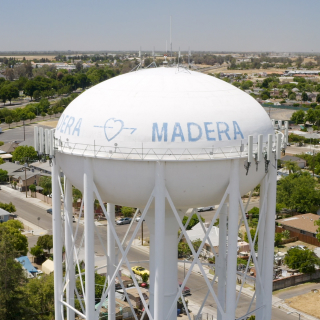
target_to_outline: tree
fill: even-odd
[[[297,124],[302,123],[304,123],[305,113],[303,110],[299,110],[295,112],[294,112],[291,117],[291,121],[293,121]]]
[[[278,247],[279,247],[280,244],[282,240],[283,236],[283,234],[281,233],[275,233],[275,246]]]
[[[7,116],[5,119],[5,121],[9,126],[10,129],[10,125],[13,121],[11,116]]]
[[[44,320],[50,320],[54,319],[54,278],[53,274],[49,275],[42,274],[41,277],[30,279],[23,288],[25,309],[26,309],[25,315],[25,319]]]
[[[10,241],[16,252],[20,252],[16,256],[16,257],[20,255],[26,255],[28,251],[28,241],[26,236],[21,234],[21,223],[19,225],[19,221],[12,223],[13,220],[10,220],[1,224],[0,225],[0,238],[5,237]]]
[[[302,101],[308,101],[308,96],[306,92],[303,92],[302,95]]]
[[[9,84],[4,86],[0,89],[0,96],[1,96],[3,100],[3,97],[5,97],[7,101],[8,99],[10,102],[10,106],[11,104],[12,99],[19,97],[19,92],[18,88],[14,85],[13,84]]]
[[[297,163],[291,160],[287,161],[285,161],[284,164],[285,169],[289,171],[289,174],[295,173],[301,170],[301,169],[297,164]]]
[[[53,236],[51,235],[43,235],[45,236],[40,236],[37,241],[37,246],[38,246],[43,249],[48,250],[49,254],[50,252],[50,251],[53,247]]]
[[[193,227],[194,226],[199,223],[199,220],[197,214],[193,214],[191,218],[187,227],[186,226],[186,230],[191,230]],[[184,216],[182,222],[182,223],[185,227],[185,225],[188,219],[188,216]],[[200,217],[203,223],[204,221],[205,223],[205,219],[200,216]]]
[[[32,192],[36,192],[36,185],[33,184],[29,186],[30,191]]]
[[[290,95],[289,93],[289,98],[288,96],[289,100],[296,100],[296,95],[293,91]]]
[[[27,116],[31,123],[31,120],[35,119],[36,116],[35,113],[31,112],[30,111],[27,115]]]
[[[15,240],[10,233],[4,232],[2,226],[4,223],[0,227],[0,289],[0,319],[22,319],[24,306],[23,300],[22,287],[26,280],[24,276],[24,272],[20,263],[14,259],[21,253],[16,249]]]
[[[2,182],[7,181],[8,177],[8,172],[6,170],[0,169],[0,182]],[[2,157],[1,159],[3,160]]]
[[[121,213],[122,213],[124,217],[132,217],[134,212],[135,212],[135,209],[130,207],[126,207],[124,205],[121,209]]]
[[[296,248],[289,249],[284,259],[284,263],[290,268],[293,269],[297,269],[302,273],[314,273],[315,271],[315,265],[320,265],[320,260],[311,250],[307,249],[302,249],[298,247],[294,247]]]
[[[40,185],[43,189],[43,194],[47,195],[52,193],[52,184],[51,177],[49,176],[41,176],[39,180],[39,187]]]
[[[305,116],[305,121],[307,121],[312,124],[314,124],[316,121],[316,116],[315,109],[314,111],[311,107],[310,110],[309,108]]]
[[[256,233],[256,229],[255,228],[251,228],[253,229],[250,229],[250,233],[252,241],[253,241]],[[258,235],[257,233],[256,242],[255,240],[254,250],[257,251],[258,249]],[[244,241],[245,241],[249,243],[249,239],[247,233],[248,232],[245,232],[244,237]]]
[[[2,158],[0,158],[0,165],[5,163],[4,159]]]
[[[42,248],[40,246],[36,245],[34,246],[30,249],[30,253],[34,256],[38,258],[44,255],[42,254],[44,253]]]
[[[320,191],[316,187],[316,182],[312,176],[307,172],[297,172],[281,178],[278,182],[277,193],[277,202],[284,204],[287,208],[295,210],[298,212],[316,212],[320,204]]]
[[[37,160],[38,159],[38,155],[33,146],[20,146],[16,148],[12,154],[12,160],[14,161],[18,161],[21,163],[25,162],[28,163],[33,160]]]
[[[41,116],[43,117],[43,120],[46,115],[46,113],[45,112],[41,112]]]
[[[318,226],[316,237],[318,240],[319,242],[320,240],[320,219],[319,219],[315,221],[314,220],[314,225]]]
[[[252,214],[254,216],[258,216],[259,214],[259,208],[257,207],[253,207],[252,209],[248,211],[248,214]]]
[[[7,211],[7,212],[12,213],[16,212],[16,208],[12,203],[11,201],[9,204],[5,203],[1,203],[0,201],[0,208]],[[20,229],[24,228],[23,227],[23,225],[20,221],[14,220],[10,220],[6,223],[11,225],[11,224],[15,223],[16,226],[19,222],[20,224]]]
[[[283,238],[285,239],[289,239],[290,237],[290,231],[288,230],[284,230],[282,233]]]

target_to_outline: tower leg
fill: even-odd
[[[264,245],[265,250],[264,255],[264,264],[265,270],[263,278],[264,289],[265,295],[265,320],[270,320],[272,311],[272,301],[273,279],[274,252],[275,221],[276,203],[277,170],[270,162],[268,176],[269,174],[269,179],[268,198],[266,215]],[[276,167],[276,162],[274,164]]]
[[[223,309],[225,309],[226,289],[225,291],[226,277],[226,263],[225,265],[226,257],[226,252],[227,248],[226,244],[227,236],[227,206],[228,205],[224,204],[220,211],[219,222],[219,252],[217,261],[215,261],[216,265],[216,270],[218,278],[218,298],[221,305]],[[217,313],[217,319],[222,320],[223,317],[218,308]]]
[[[164,168],[164,164],[158,161],[156,164],[155,191],[155,240],[156,248],[154,272],[154,316],[153,314],[154,320],[161,320],[165,319],[165,310],[163,302],[164,302],[164,284],[165,274],[164,269],[165,263],[164,259],[165,251],[164,243],[165,235],[165,185]]]
[[[265,227],[266,215],[264,211],[266,210],[266,203],[267,197],[265,193],[267,186],[268,175],[266,175],[262,181],[260,185],[260,197],[259,220],[262,219],[259,223],[258,252],[258,267],[262,278],[265,272],[264,255],[265,246],[264,248],[265,234]],[[258,308],[263,306],[265,302],[263,298],[264,292],[258,280],[256,282],[256,306],[257,310],[256,315],[257,319],[264,320],[264,308]]]
[[[89,320],[93,320],[96,318],[95,311],[95,276],[94,245],[94,212],[93,208],[94,203],[93,192],[93,179],[92,166],[91,159],[86,158],[84,161],[85,162],[84,185],[84,220],[85,224],[84,228],[85,234],[85,290],[86,318]]]
[[[62,320],[62,305],[60,301],[62,297],[62,281],[63,277],[62,270],[62,241],[61,236],[62,232],[61,221],[61,196],[59,183],[60,175],[60,166],[57,164],[56,159],[53,159],[52,178],[52,188],[53,194],[52,199],[53,211],[52,209],[53,229],[53,244],[54,266],[54,286],[55,290],[54,292],[55,314],[55,320]]]
[[[66,261],[66,271],[68,271],[68,282],[66,290],[66,301],[70,306],[74,308],[75,273],[74,262],[73,256],[74,256],[72,249],[72,237],[70,233],[70,229],[72,230],[73,217],[72,208],[72,186],[69,179],[65,176],[65,209],[64,213],[65,217],[65,235]],[[75,320],[75,313],[71,308],[67,308],[67,320]],[[69,227],[67,223],[69,221],[71,228]]]
[[[239,212],[239,160],[232,160],[231,167],[230,181],[229,204],[228,234],[228,243],[227,266],[226,293],[226,318],[232,320],[230,319],[235,319],[236,299],[236,284],[237,250],[238,220]]]
[[[115,269],[115,240],[111,230],[110,223],[110,222],[114,224],[115,220],[115,205],[108,202],[107,207],[107,212],[109,220],[109,222],[107,226],[107,251],[108,255],[107,260],[107,269],[108,283],[111,283],[111,279],[114,273]],[[115,282],[113,282],[112,287],[109,292],[108,297],[108,319],[111,320],[115,320]]]

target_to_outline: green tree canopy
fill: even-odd
[[[24,319],[49,320],[54,319],[54,279],[53,274],[49,275],[42,274],[41,277],[30,279],[23,288],[25,309],[26,310]]]
[[[9,204],[5,203],[1,203],[0,201],[0,208],[5,210],[10,213],[12,213],[16,212],[16,208],[12,203],[11,201]],[[23,227],[23,226],[21,222],[17,220],[10,220],[6,223],[9,224],[13,224],[18,225],[19,222],[21,226],[20,229],[24,228]]]
[[[33,160],[37,160],[38,159],[38,155],[33,146],[20,146],[16,148],[12,154],[12,160],[14,161],[18,161],[21,163],[27,162],[28,163]]]
[[[43,253],[43,249],[40,246],[37,245],[33,246],[30,250],[30,252],[33,256],[38,257],[42,256],[44,252]]]
[[[197,214],[193,214],[191,218],[187,227],[186,226],[186,230],[191,230],[193,226],[194,226],[199,223],[199,220]],[[182,222],[183,225],[185,225],[188,219],[188,216],[184,216]],[[200,216],[203,223],[204,221],[205,223],[205,219]]]
[[[320,204],[320,191],[316,187],[316,182],[314,178],[307,172],[297,172],[299,173],[294,173],[280,179],[278,183],[277,192],[277,202],[284,204],[287,208],[295,210],[302,213],[307,212],[316,212]]]
[[[52,181],[50,176],[41,176],[39,180],[39,184],[43,189],[43,194],[47,195],[52,193]]]
[[[22,287],[26,281],[23,269],[20,263],[14,259],[20,255],[20,251],[17,248],[15,238],[8,232],[4,232],[2,225],[6,224],[4,222],[0,227],[0,289],[0,319],[22,319],[24,311],[24,301],[23,303],[24,296],[22,291]]]
[[[51,235],[43,235],[45,236],[40,236],[37,241],[37,246],[38,246],[43,249],[48,250],[49,254],[50,252],[50,251],[53,247],[53,236]]]
[[[8,172],[6,170],[0,169],[0,182],[2,182],[7,181],[8,177]]]
[[[311,250],[307,249],[301,249],[297,247],[291,249],[289,249],[286,256],[285,257],[284,261],[287,266],[292,269],[297,269],[302,273],[311,273],[315,272],[315,265],[320,265],[320,260]]]
[[[135,209],[134,208],[122,206],[121,210],[121,214],[122,213],[124,217],[132,217],[135,211]]]

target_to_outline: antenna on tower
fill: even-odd
[[[188,67],[190,70],[190,61],[191,53],[190,48],[189,46],[188,57]]]
[[[142,63],[141,50],[141,46],[139,52],[139,57],[140,63],[133,68],[130,72],[137,71],[141,68],[142,68]]]
[[[170,15],[170,55],[172,59],[172,18]]]
[[[153,61],[155,61],[155,47],[153,47]]]

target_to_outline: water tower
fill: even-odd
[[[94,235],[96,231],[94,221],[94,199],[108,204],[104,213],[108,221],[108,242],[105,249],[107,260],[108,287],[103,289],[102,302],[108,297],[110,319],[114,319],[115,303],[114,283],[123,264],[131,271],[127,253],[145,217],[150,233],[150,300],[146,302],[132,272],[132,275],[149,319],[160,320],[176,320],[176,306],[182,290],[195,264],[203,271],[203,266],[198,259],[214,223],[219,218],[219,249],[214,266],[218,287],[217,294],[207,276],[203,274],[209,292],[216,301],[219,320],[234,320],[237,306],[236,280],[238,228],[243,220],[250,235],[241,197],[261,183],[258,262],[253,247],[253,240],[249,236],[252,258],[256,266],[257,274],[255,314],[262,320],[271,320],[271,309],[276,190],[276,161],[280,156],[282,135],[276,133],[266,112],[254,99],[236,87],[214,77],[180,68],[157,68],[140,70],[116,77],[99,84],[81,94],[64,111],[55,130],[45,133],[36,131],[36,148],[52,156],[53,219],[55,278],[55,300],[56,320],[63,320],[63,309],[67,310],[68,319],[74,319],[75,313],[88,320],[98,319],[100,307],[95,308],[94,291]],[[74,296],[81,300],[75,286],[75,266],[78,262],[72,229],[72,185],[82,191],[85,232],[85,304],[81,304],[81,311],[74,308]],[[187,209],[213,205],[218,205],[198,252],[194,251],[181,220]],[[131,239],[126,243],[121,243],[114,227],[115,204],[139,208],[143,216],[136,225]],[[194,259],[181,287],[177,284],[177,249],[179,228],[192,249]],[[64,278],[62,271],[62,253],[63,237],[66,250],[66,272]],[[65,234],[62,238],[61,195],[63,199]],[[60,183],[60,171],[65,175],[64,190]],[[118,262],[115,253],[115,246],[119,247],[120,254]]]

